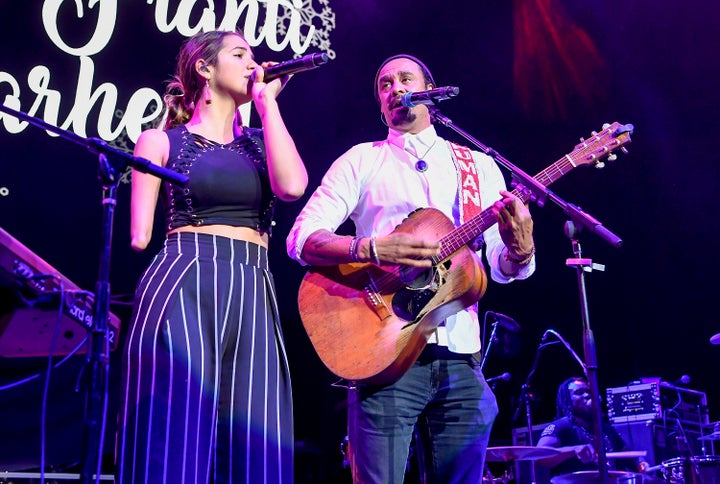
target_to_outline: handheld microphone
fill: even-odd
[[[510,317],[509,316],[491,311],[486,312],[495,320],[498,325],[511,332],[519,332],[521,328],[520,324]]]
[[[420,104],[433,105],[437,102],[449,99],[458,95],[459,93],[459,88],[457,87],[448,86],[419,92],[409,92],[402,95],[401,102],[404,107],[412,108]]]
[[[264,73],[263,82],[270,82],[275,79],[291,74],[313,69],[322,65],[328,62],[329,58],[326,53],[312,53],[299,58],[281,62],[272,66],[265,68]],[[256,71],[253,71],[250,76],[251,81],[256,82]]]
[[[504,372],[503,374],[490,378],[486,379],[486,382],[489,384],[498,381],[508,381],[512,378],[510,373],[508,372]]]

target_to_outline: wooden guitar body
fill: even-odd
[[[436,265],[432,274],[428,271],[417,273],[395,266],[378,266],[368,263],[356,263],[311,268],[301,284],[299,306],[305,328],[322,361],[333,373],[346,379],[378,384],[391,382],[398,378],[411,366],[423,349],[429,336],[444,319],[479,300],[487,286],[486,274],[476,253],[465,245],[450,257]],[[412,213],[395,231],[438,240],[455,228],[451,221],[440,211],[433,209],[422,209]],[[415,282],[420,279],[418,289],[407,283],[410,278]]]

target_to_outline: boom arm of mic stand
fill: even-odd
[[[484,145],[469,134],[454,124],[452,120],[442,114],[436,106],[428,106],[432,119],[453,130],[474,145],[482,152],[491,157],[510,172],[513,180],[529,194],[531,200],[536,202],[540,207],[544,206],[546,199],[549,198],[564,210],[566,214],[580,226],[586,227],[590,231],[615,247],[620,247],[624,241],[604,227],[600,222],[583,211],[578,207],[563,200],[522,170],[517,167],[500,155],[493,149]]]
[[[547,188],[538,182],[531,176],[520,169],[503,157],[493,149],[484,145],[465,131],[454,124],[452,120],[442,114],[436,106],[428,106],[429,111],[432,119],[453,130],[479,149],[480,151],[489,156],[509,171],[517,184],[522,186],[522,189],[528,192],[531,200],[536,202],[539,206],[543,207],[547,196]]]
[[[586,378],[587,378],[587,366],[582,360],[579,356],[572,348],[568,342],[556,331],[552,329],[548,329],[547,333],[554,335],[566,349],[570,352],[574,359],[578,362],[581,367]]]
[[[563,200],[550,190],[547,190],[548,197],[562,209],[565,214],[569,217],[571,221],[580,227],[584,227],[589,231],[595,234],[613,246],[619,249],[623,244],[623,240],[606,228],[596,219],[585,212],[579,207]]]
[[[0,104],[0,111],[27,122],[37,127],[56,134],[67,140],[86,147],[92,153],[105,156],[110,165],[102,168],[110,168],[116,172],[122,171],[128,164],[139,171],[153,175],[177,185],[184,185],[189,180],[187,176],[154,164],[148,160],[134,156],[110,146],[103,140],[95,138],[84,138],[74,133],[50,124],[42,120]]]
[[[100,156],[104,154],[115,175],[123,170],[125,166],[130,166],[141,172],[150,174],[179,186],[185,185],[188,180],[187,176],[155,164],[145,158],[137,157],[112,147],[103,140],[96,138],[87,138],[87,144],[88,150]],[[115,180],[108,180],[111,182]]]

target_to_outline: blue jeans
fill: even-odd
[[[409,448],[416,423],[421,471],[427,483],[481,483],[484,467],[484,460],[492,425],[498,411],[495,397],[481,373],[478,362],[470,355],[455,354],[438,345],[428,345],[413,366],[395,383],[385,386],[360,386],[349,391],[348,420],[349,451],[354,483],[399,484],[403,482]]]

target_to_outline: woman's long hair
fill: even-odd
[[[165,115],[160,123],[166,130],[187,123],[191,117],[205,85],[203,78],[195,72],[195,63],[200,59],[205,60],[208,65],[216,65],[218,55],[223,45],[225,37],[229,35],[237,35],[244,38],[240,32],[234,31],[221,31],[215,30],[197,34],[183,42],[177,58],[175,74],[168,83],[164,97],[165,109]]]

